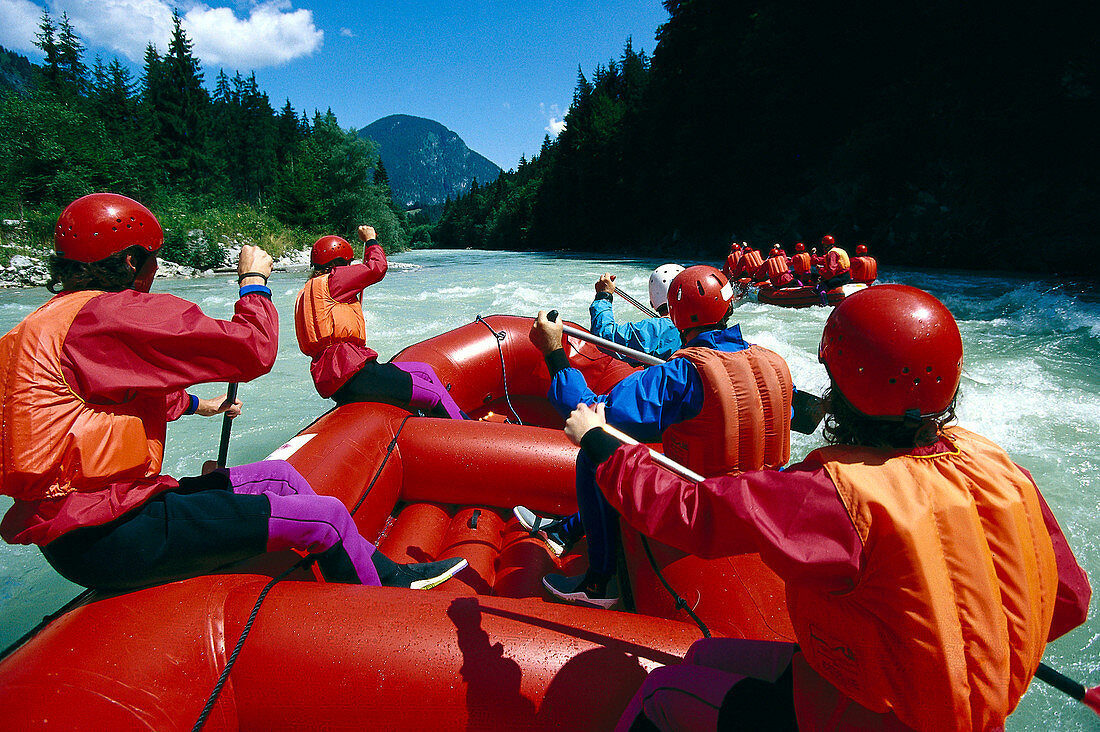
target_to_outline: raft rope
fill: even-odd
[[[191,732],[199,732],[206,722],[213,707],[225,684],[257,617],[261,606],[270,590],[279,582],[286,578],[296,569],[308,567],[317,558],[313,555],[309,555],[296,562],[283,572],[269,581],[261,591],[253,607],[243,630],[202,711],[193,727]]]
[[[705,624],[696,614],[684,599],[680,597],[664,577],[657,565],[646,536],[639,533],[643,548],[650,564],[656,575],[665,588],[674,600],[676,608],[684,610],[693,620],[699,627],[705,638],[712,637],[708,628]]]
[[[349,513],[353,516],[368,496],[370,492],[385,466],[393,451],[397,445],[399,436],[405,424],[412,415],[411,414],[404,417],[389,444],[383,459],[363,494]]]
[[[511,402],[507,384],[506,367],[501,342],[505,339],[507,335],[506,331],[497,332],[492,327],[479,313],[476,317],[476,321],[485,325],[495,337],[501,363],[504,395],[507,404],[518,424],[523,425],[522,421]]]

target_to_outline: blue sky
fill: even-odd
[[[333,109],[344,128],[359,128],[390,114],[409,114],[433,119],[458,133],[469,146],[507,169],[538,152],[545,134],[556,134],[572,97],[578,66],[589,77],[596,66],[618,58],[629,36],[635,48],[653,54],[656,28],[668,18],[659,0],[370,0],[361,3],[330,0],[272,0],[265,2],[213,0],[213,4],[164,0],[51,0],[47,5],[56,22],[64,11],[86,44],[89,66],[96,55],[128,62],[138,76],[145,46],[151,40],[163,53],[170,33],[172,7],[178,7],[209,87],[220,68],[245,75],[254,70],[259,84],[277,110],[289,99],[296,110]],[[45,3],[41,0],[0,0],[0,44],[41,63],[41,52],[32,44]]]

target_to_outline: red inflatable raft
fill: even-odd
[[[761,284],[757,292],[758,302],[785,307],[802,308],[821,305],[820,296],[812,286],[807,286],[777,289],[769,283]],[[827,291],[828,305],[835,305],[851,294],[867,287],[867,283],[850,283]]]
[[[511,422],[446,420],[422,417],[382,404],[352,404],[330,411],[272,455],[290,461],[319,492],[337,496],[351,509],[361,532],[397,561],[466,557],[471,565],[454,579],[431,591],[326,584],[299,569],[269,591],[204,727],[213,730],[300,728],[385,729],[610,729],[650,669],[677,662],[701,633],[674,604],[642,551],[639,536],[624,530],[627,595],[622,610],[607,611],[552,603],[540,584],[546,572],[578,573],[585,568],[585,543],[557,560],[510,515],[515,504],[563,514],[575,510],[574,449],[561,430],[562,420],[545,398],[549,382],[543,359],[527,338],[530,318],[491,316],[407,348],[394,359],[428,361],[470,416],[505,415]],[[208,700],[269,579],[293,565],[297,554],[270,554],[222,573],[117,595],[90,593],[0,661],[0,716],[4,728],[191,730]],[[793,641],[781,583],[755,554],[705,561],[650,542],[662,574],[716,635]],[[596,391],[604,391],[633,370],[587,343],[569,338],[570,357]]]

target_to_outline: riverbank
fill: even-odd
[[[15,254],[10,257],[8,266],[0,265],[0,288],[19,288],[45,286],[49,279],[48,256],[32,256],[25,254]],[[212,276],[235,270],[241,247],[237,246],[224,250],[221,264],[213,268],[202,270],[159,258],[156,279],[191,279]],[[310,249],[290,250],[274,262],[274,270],[288,270],[309,268]]]

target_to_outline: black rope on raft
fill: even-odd
[[[507,404],[518,424],[523,425],[522,421],[511,402],[507,382],[505,359],[503,353],[501,342],[506,338],[507,334],[505,331],[496,332],[480,314],[476,316],[476,321],[485,325],[493,334],[496,340],[501,363],[504,395]]]
[[[382,461],[364,492],[350,512],[353,517],[367,497],[380,475],[397,444],[399,436],[405,424],[412,415],[405,416],[396,431],[387,448],[386,453]]]
[[[658,567],[649,545],[647,537],[640,534],[642,545],[650,564],[656,575],[665,588],[674,600],[675,605],[677,609],[683,609],[693,620],[700,628],[704,637],[708,638],[712,637],[710,632],[706,625],[696,614],[683,598],[679,596],[663,576]]]
[[[206,722],[216,701],[229,677],[231,672],[256,619],[259,611],[268,593],[276,584],[284,579],[297,569],[307,567],[316,559],[311,555],[296,562],[283,572],[269,581],[261,591],[251,611],[241,635],[227,661],[191,732],[199,732]]]

